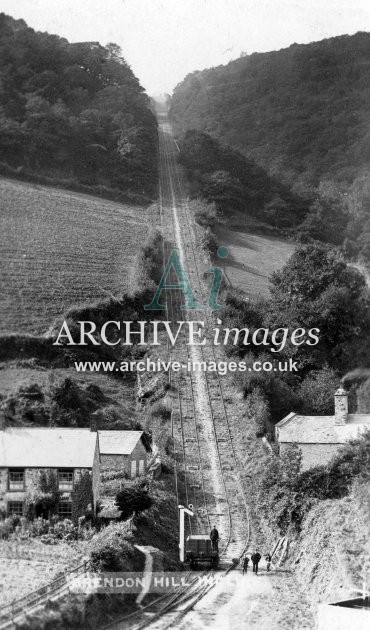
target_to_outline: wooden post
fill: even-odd
[[[185,557],[185,529],[184,525],[185,511],[189,516],[194,516],[195,513],[181,505],[179,505],[180,515],[180,520],[179,543],[179,549],[180,561],[184,563]]]

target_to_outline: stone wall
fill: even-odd
[[[123,471],[127,472],[129,475],[130,469],[130,457],[127,455],[113,455],[101,454],[100,459],[102,472],[110,471],[114,472]]]
[[[100,458],[101,464],[101,470],[105,472],[110,471],[125,471],[129,477],[131,474],[131,464],[134,460],[136,463],[136,475],[139,475],[139,464],[140,460],[144,460],[144,471],[145,473],[147,462],[148,454],[141,440],[139,440],[131,454],[132,455],[127,455],[101,454]]]
[[[320,465],[324,465],[328,463],[330,459],[334,456],[342,445],[343,444],[330,444],[324,443],[322,444],[314,443],[297,444],[302,452],[302,471]],[[279,450],[281,455],[292,445],[289,443],[280,443]]]
[[[146,470],[148,454],[141,440],[139,440],[134,449],[131,455],[131,460],[136,460],[136,470],[138,475],[139,473],[139,464],[140,460],[144,460],[144,473]]]

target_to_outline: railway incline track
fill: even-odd
[[[247,501],[240,481],[241,467],[234,444],[226,408],[222,381],[218,372],[183,370],[169,373],[172,395],[171,433],[175,463],[175,483],[178,504],[194,506],[194,517],[188,517],[185,523],[185,535],[208,533],[215,523],[220,535],[220,570],[225,575],[233,566],[233,560],[241,556],[250,543],[250,527]],[[158,114],[159,132],[159,159],[160,227],[165,239],[164,261],[167,261],[172,249],[176,249],[198,300],[205,306],[208,302],[209,287],[204,280],[204,271],[212,266],[206,253],[198,248],[194,222],[184,189],[183,176],[177,160],[178,148],[167,113],[161,110]],[[142,609],[106,627],[117,630],[150,628],[154,630],[174,627],[212,587],[215,572],[207,570],[200,574],[208,578],[203,586],[199,587],[199,572],[188,572],[187,586],[175,593],[157,598]],[[225,361],[223,350],[211,343],[203,346],[189,346],[186,332],[181,331],[174,345],[168,345],[168,359],[186,366],[188,361],[196,362]],[[211,310],[191,311],[182,310],[185,295],[180,291],[172,290],[162,294],[161,301],[167,303],[166,319],[176,325],[177,321],[205,321],[204,336],[216,325],[216,318]],[[179,283],[174,273],[169,282]]]
[[[195,519],[188,520],[188,533],[207,533],[214,523],[220,532],[222,561],[228,564],[242,553],[248,541],[249,531],[249,521],[247,504],[239,478],[240,472],[238,459],[235,450],[224,398],[222,379],[217,372],[182,370],[171,375],[171,384],[177,393],[172,413],[172,429],[175,449],[185,480],[185,496],[179,498],[183,503],[192,504],[195,509]],[[173,137],[171,125],[166,114],[162,112],[159,116],[160,186],[161,223],[165,238],[179,253],[194,292],[201,304],[207,304],[209,289],[204,278],[204,271],[212,266],[205,253],[198,248],[195,236],[194,220],[189,210],[188,201],[184,191],[181,171],[177,161],[178,149]],[[209,343],[203,346],[189,346],[184,333],[170,349],[171,359],[184,365],[188,362],[217,362],[225,359],[222,348]],[[201,311],[187,311],[180,309],[184,299],[182,292],[176,299],[172,290],[167,305],[170,321],[200,320],[205,322],[205,336],[216,324],[216,318],[209,309]]]

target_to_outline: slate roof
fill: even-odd
[[[276,430],[279,443],[316,443],[343,444],[360,436],[366,429],[370,429],[370,414],[348,414],[346,424],[342,425],[335,424],[335,416],[305,416],[297,414],[293,412],[276,424]]]
[[[0,467],[20,467],[25,468],[29,467],[52,468],[92,468],[93,464],[97,435],[88,429],[9,427],[0,431]]]
[[[143,431],[131,431],[109,430],[107,431],[98,431],[99,439],[99,447],[101,455],[130,455],[134,449],[136,445],[143,435]]]

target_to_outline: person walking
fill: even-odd
[[[218,531],[214,525],[210,533],[210,537],[212,549],[212,551],[214,551],[218,553],[218,547],[219,535]]]
[[[248,556],[245,556],[243,562],[243,567],[242,574],[247,573],[247,571],[250,560]]]
[[[265,558],[266,560],[266,566],[267,572],[269,572],[271,567],[271,561],[272,559],[270,554],[267,554]]]
[[[253,571],[257,576],[258,572],[258,566],[260,559],[261,561],[261,556],[257,548],[255,552],[251,557],[251,558],[253,565]]]

